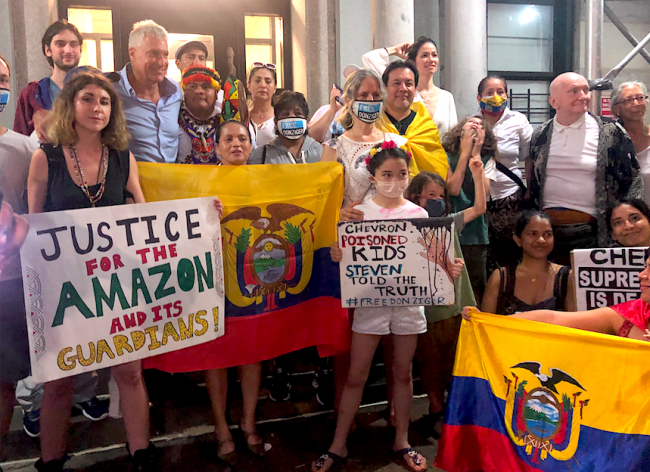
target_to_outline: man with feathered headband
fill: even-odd
[[[215,108],[218,93],[221,87],[219,74],[213,69],[197,65],[192,65],[184,70],[182,74],[181,87],[184,94],[184,101],[179,114],[179,121],[180,129],[177,162],[192,164],[222,164],[216,152],[216,132],[220,121],[219,110]]]

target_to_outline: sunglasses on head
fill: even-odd
[[[269,63],[255,62],[251,65],[255,68],[262,67],[271,70],[276,70],[277,66],[275,64]]]

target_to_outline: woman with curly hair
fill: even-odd
[[[53,105],[48,133],[50,144],[45,144],[33,154],[28,180],[29,213],[37,213],[145,202],[139,182],[137,168],[134,157],[127,149],[129,139],[120,101],[111,83],[101,75],[92,73],[80,73],[67,82]],[[131,456],[133,471],[148,471],[159,470],[154,463],[154,448],[149,442],[149,402],[142,376],[141,361],[135,361],[112,367],[112,374],[120,390],[121,406],[128,442],[127,449]],[[66,443],[76,377],[72,376],[45,383],[41,411],[41,458],[36,464],[37,471],[61,472],[65,461]]]
[[[489,125],[482,117],[472,117],[463,120],[444,136],[442,143],[447,153],[450,166],[446,180],[455,213],[473,207],[475,198],[475,191],[470,172],[467,172],[470,159],[474,157],[480,157],[484,165],[485,181],[484,190],[488,195],[491,181],[496,181],[495,159],[497,155],[497,141]],[[488,227],[485,215],[481,216],[466,225],[460,235],[460,243],[474,293],[477,300],[481,299],[487,276],[486,262],[487,258],[488,238]]]

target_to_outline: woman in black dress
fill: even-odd
[[[29,213],[36,213],[145,202],[140,186],[135,159],[127,148],[129,138],[119,99],[109,81],[99,74],[82,73],[68,80],[55,102],[50,116],[49,137],[51,144],[45,144],[33,154],[28,181]],[[149,442],[149,410],[148,397],[142,377],[141,361],[134,361],[111,368],[120,391],[121,409],[128,440],[127,448],[132,457],[133,471],[153,471],[153,447]],[[35,465],[39,471],[61,471],[65,462],[66,442],[75,380],[73,376],[45,383],[41,412],[41,458]]]

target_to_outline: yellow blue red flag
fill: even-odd
[[[322,356],[349,349],[349,323],[346,310],[341,308],[338,266],[330,260],[330,247],[336,238],[336,225],[343,195],[343,168],[337,163],[318,163],[306,165],[226,166],[201,166],[139,163],[141,185],[147,202],[218,195],[225,207],[221,225],[226,299],[225,312],[225,335],[213,342],[149,359],[144,366],[172,372],[193,371],[247,364],[271,358],[309,346],[318,346]]]
[[[460,472],[481,470],[486,472],[643,471],[650,470],[650,343],[529,321],[476,312],[470,321],[463,321],[452,381],[436,465],[445,471]]]

